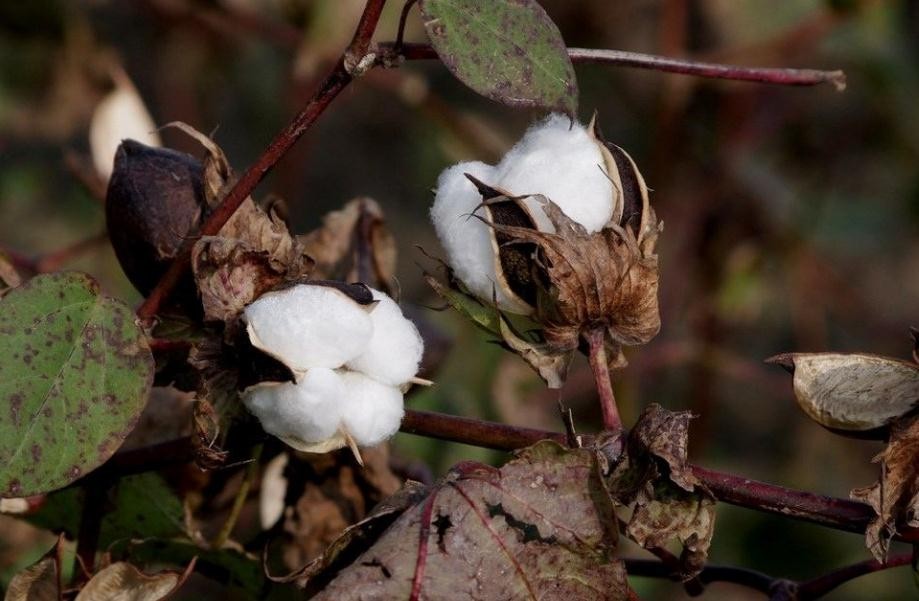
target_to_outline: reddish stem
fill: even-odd
[[[432,522],[434,505],[437,495],[436,489],[428,497],[425,503],[420,520],[419,544],[417,554],[415,569],[409,601],[419,601],[421,597],[421,593],[425,572],[427,556],[428,556],[428,544],[430,536],[430,527]]]
[[[846,83],[845,74],[839,70],[830,71],[807,69],[798,69],[751,67],[702,62],[625,51],[604,49],[568,48],[568,55],[574,64],[600,64],[653,70],[701,77],[795,86],[807,86],[830,83],[839,91],[844,90]],[[439,58],[430,44],[402,44],[399,55],[407,60],[426,60]],[[395,47],[391,44],[381,44],[381,49],[388,49],[395,53]]]
[[[583,336],[588,343],[589,351],[588,358],[590,367],[593,374],[602,412],[604,429],[608,431],[617,431],[622,429],[622,422],[619,414],[611,381],[608,360],[606,354],[604,330],[598,328],[587,332]]]
[[[386,0],[368,0],[351,43],[311,100],[275,138],[254,164],[250,166],[235,184],[201,227],[199,234],[203,236],[216,235],[224,225],[267,174],[328,107],[341,91],[354,79],[353,68],[366,53]],[[190,251],[195,241],[193,238],[188,240],[175,260],[137,311],[137,316],[145,322],[154,316],[190,266]]]
[[[911,564],[912,552],[899,555],[889,557],[885,564],[872,559],[863,561],[843,567],[799,584],[797,588],[797,601],[803,601],[817,599],[849,581],[861,576],[883,570]]]

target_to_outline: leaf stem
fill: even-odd
[[[323,113],[343,89],[360,73],[357,69],[366,55],[386,0],[367,0],[365,7],[350,44],[312,98],[284,129],[275,137],[264,152],[243,174],[200,228],[199,236],[216,235],[224,225],[267,174]],[[177,257],[137,311],[138,317],[143,321],[151,320],[190,266],[190,252],[195,240],[194,236],[186,242]]]
[[[906,553],[889,557],[885,564],[873,559],[866,560],[842,567],[807,581],[799,583],[797,587],[797,601],[804,601],[817,599],[849,581],[864,575],[887,569],[909,565],[912,559],[912,552]]]
[[[602,412],[604,429],[608,431],[617,431],[622,429],[622,423],[617,406],[610,376],[608,361],[606,354],[604,330],[600,329],[593,329],[582,335],[588,343],[589,351],[588,358],[590,367],[593,374]]]

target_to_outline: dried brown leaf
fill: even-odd
[[[701,488],[692,493],[675,486],[671,482],[663,481],[654,486],[650,486],[639,496],[627,528],[627,535],[644,548],[663,548],[672,540],[677,540],[683,547],[681,558],[681,576],[684,581],[695,577],[705,565],[715,526],[715,500]]]
[[[21,277],[9,258],[4,253],[0,252],[0,299],[4,294],[11,289],[19,286],[22,282]]]
[[[396,268],[396,247],[394,239],[386,226],[382,210],[376,201],[368,197],[360,197],[350,201],[340,209],[326,214],[321,227],[298,238],[307,253],[316,263],[316,278],[336,278],[348,281],[360,281],[389,292]]]
[[[80,591],[74,601],[156,601],[167,598],[179,588],[194,568],[194,559],[183,573],[166,570],[153,575],[145,574],[127,562],[116,562],[101,570],[92,577]]]
[[[819,424],[838,433],[857,435],[882,430],[894,420],[919,407],[919,364],[869,354],[819,353],[791,353],[770,358],[767,362],[779,364],[792,372],[795,397],[802,410]]]
[[[629,434],[628,447],[629,454],[633,461],[650,456],[663,461],[668,468],[664,474],[679,487],[688,492],[694,491],[700,484],[699,480],[693,475],[688,464],[688,431],[689,423],[693,416],[690,411],[670,412],[655,403],[646,408]]]
[[[891,427],[890,440],[886,449],[873,459],[881,464],[881,478],[871,487],[853,489],[850,494],[851,498],[867,503],[874,509],[877,517],[870,522],[866,530],[866,546],[878,561],[885,561],[890,541],[897,532],[898,526],[919,527],[919,415],[894,422]]]
[[[630,593],[623,564],[611,556],[616,543],[613,506],[600,480],[596,454],[588,449],[567,449],[546,440],[518,453],[518,457],[499,469],[473,463],[459,464],[424,500],[404,513],[373,545],[344,570],[315,598],[320,599],[390,598],[471,599],[626,599]]]
[[[62,534],[53,548],[48,551],[44,557],[34,564],[16,574],[11,580],[7,588],[4,601],[57,601],[61,600],[60,568],[62,548],[64,538]]]

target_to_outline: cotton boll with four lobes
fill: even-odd
[[[93,162],[97,172],[101,178],[107,181],[110,177],[113,170],[116,151],[123,140],[130,139],[139,141],[149,146],[161,147],[161,141],[154,122],[135,87],[123,71],[117,71],[112,75],[116,86],[96,107],[90,124],[89,139]]]
[[[404,415],[403,394],[398,388],[383,384],[359,372],[347,371],[340,374],[344,385],[344,395],[340,401],[343,429],[361,446],[374,446],[394,435],[398,430]]]
[[[517,196],[532,194],[542,195],[552,200],[568,217],[584,226],[588,233],[599,231],[611,220],[614,210],[613,202],[617,195],[609,175],[601,145],[583,125],[571,122],[567,116],[553,114],[544,120],[531,126],[524,136],[504,157],[495,169],[494,181],[482,180],[489,184]],[[525,199],[540,231],[554,231],[536,199]]]
[[[468,162],[455,165],[443,171],[439,177],[434,203],[431,210],[431,217],[438,237],[447,255],[447,260],[457,276],[474,295],[483,299],[495,298],[500,308],[517,313],[529,314],[532,308],[509,296],[497,284],[496,257],[492,242],[492,232],[489,225],[472,214],[487,219],[487,215],[480,207],[483,198],[474,185],[464,174],[468,173],[487,184],[494,184],[496,168],[481,162]]]
[[[371,307],[361,305],[336,288],[320,285],[297,285],[286,289],[267,293],[244,309],[249,337],[253,346],[278,359],[298,375],[312,368],[337,368],[360,355],[367,347],[373,333],[373,323],[368,311]]]
[[[346,364],[347,368],[360,372],[384,384],[400,387],[416,375],[423,353],[423,341],[415,325],[405,317],[397,304],[388,295],[371,288],[374,300],[378,301],[371,311],[370,316],[373,326],[373,333],[367,346],[363,353]]]
[[[258,418],[265,431],[276,436],[295,449],[315,452],[315,445],[331,439],[339,429],[342,419],[343,401],[348,391],[341,375],[334,370],[323,368],[313,368],[308,371],[298,383],[267,382],[250,387],[243,392],[242,399],[248,410]]]

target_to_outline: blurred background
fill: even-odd
[[[543,0],[569,46],[619,49],[748,65],[844,69],[849,80],[846,91],[733,83],[604,66],[578,66],[582,121],[596,109],[606,137],[630,151],[653,190],[652,202],[666,226],[660,242],[662,331],[652,343],[628,353],[630,366],[615,375],[616,392],[627,425],[651,402],[695,413],[690,451],[694,463],[784,485],[841,497],[876,480],[878,443],[841,439],[813,424],[795,407],[788,375],[761,360],[784,351],[861,351],[908,358],[919,293],[919,121],[919,2],[912,0],[695,0]],[[131,2],[34,0],[0,3],[0,246],[20,264],[84,270],[98,277],[109,293],[135,304],[141,300],[122,274],[106,240],[99,182],[89,162],[88,129],[94,109],[112,86],[111,72],[119,67],[131,78],[157,125],[180,119],[214,136],[239,171],[246,168],[305,101],[350,39],[362,0],[147,0]],[[436,254],[440,252],[427,214],[440,170],[460,160],[497,160],[539,114],[508,109],[473,94],[436,62],[416,62],[397,70],[375,70],[348,88],[261,185],[255,197],[279,196],[286,201],[294,231],[305,232],[319,225],[322,215],[360,194],[377,199],[399,244],[398,280],[403,301],[420,306],[438,304],[421,278],[419,245]],[[452,341],[433,388],[408,399],[409,406],[558,430],[556,399],[520,360],[503,352],[450,312],[422,311]],[[720,504],[711,559],[798,580],[868,557],[861,537]],[[393,443],[396,457],[427,466],[436,478],[460,458],[502,462],[502,454],[399,434]],[[908,568],[861,578],[832,593],[830,599],[896,599],[916,595]],[[49,546],[36,530],[3,526],[0,536],[0,571],[5,581]],[[577,361],[561,398],[572,407],[579,430],[592,432],[600,422],[585,361]],[[635,578],[633,584],[644,600],[685,598],[679,585]],[[752,599],[760,596],[728,585],[711,585],[705,599]],[[401,2],[388,5],[376,39],[393,39]],[[165,145],[201,155],[189,138],[170,130],[160,132]],[[407,39],[425,40],[417,12],[412,12]],[[640,549],[625,548],[629,556],[646,557]]]

